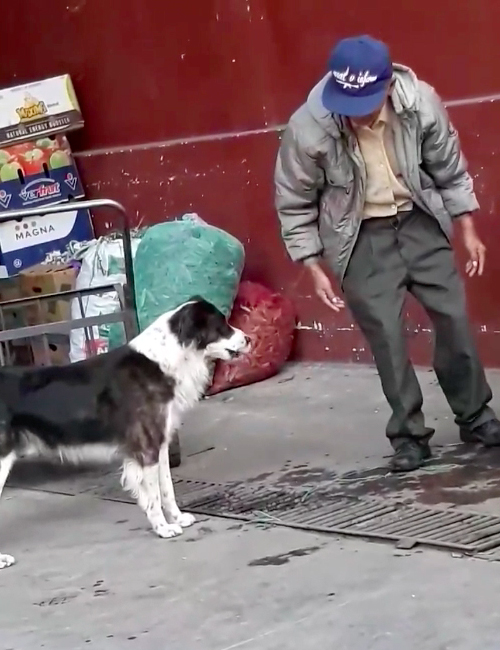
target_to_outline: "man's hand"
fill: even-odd
[[[486,248],[477,234],[473,219],[470,215],[464,215],[459,218],[462,228],[464,245],[469,255],[469,260],[466,265],[466,272],[469,277],[473,277],[477,273],[480,277],[483,273],[485,262]]]
[[[307,266],[311,274],[316,294],[324,304],[334,311],[338,312],[344,307],[344,303],[341,299],[337,297],[332,288],[331,282],[326,273],[324,272],[319,263],[314,263]]]

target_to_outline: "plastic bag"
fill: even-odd
[[[175,308],[196,294],[215,304],[226,315],[230,315],[244,264],[244,247],[238,240],[223,230],[211,226],[194,214],[189,214],[178,220],[154,225],[147,230],[139,244],[135,258],[135,274],[136,296],[140,330],[144,329],[163,313]]]
[[[89,242],[89,246],[79,253],[81,260],[81,268],[76,280],[75,289],[80,289],[101,286],[107,284],[124,284],[125,280],[124,264],[123,243],[121,239],[111,240],[104,238]],[[125,342],[123,327],[119,324],[107,324],[92,327],[94,341],[88,341],[84,329],[72,330],[70,337],[70,361],[75,362],[106,351]],[[118,310],[120,306],[116,292],[112,291],[99,295],[82,296],[83,316],[88,317],[112,313]],[[77,319],[82,317],[79,300],[75,298],[71,302],[71,319]],[[136,253],[139,243],[139,238],[132,238],[132,255]],[[116,325],[113,329],[115,341],[110,341],[110,331],[112,325]]]
[[[292,301],[284,296],[274,293],[260,284],[244,281],[240,285],[230,320],[231,325],[244,331],[251,339],[251,348],[249,353],[231,362],[217,362],[211,387],[208,392],[209,395],[266,379],[278,373],[290,356],[296,323],[295,313]]]

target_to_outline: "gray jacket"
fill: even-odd
[[[366,181],[366,171],[356,138],[342,117],[327,112],[320,99],[326,76],[311,92],[306,103],[295,112],[283,134],[275,170],[276,206],[281,225],[282,237],[292,260],[308,262],[324,257],[339,279],[343,279],[361,225]],[[415,74],[407,67],[394,65],[395,83],[391,98],[397,117],[394,127],[394,142],[401,173],[413,196],[415,204],[436,218],[447,236],[451,238],[452,218],[478,209],[478,204],[456,132],[441,101],[432,87],[416,78]]]

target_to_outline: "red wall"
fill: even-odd
[[[500,303],[496,286],[500,283],[500,231],[496,217],[497,186],[500,175],[500,72],[497,49],[500,3],[489,0],[430,0],[334,2],[330,0],[194,0],[51,0],[50,4],[29,0],[8,4],[0,28],[0,87],[66,72],[72,75],[86,120],[86,129],[72,138],[89,196],[117,198],[128,207],[134,222],[154,223],[192,210],[241,238],[247,249],[246,276],[284,291],[295,298],[301,322],[297,352],[301,358],[370,361],[370,356],[348,313],[332,315],[315,300],[302,271],[288,262],[280,242],[273,206],[272,176],[279,129],[323,72],[328,51],[336,38],[350,34],[368,32],[390,43],[395,59],[412,66],[419,75],[434,84],[450,105],[451,114],[460,132],[482,206],[477,222],[490,251],[486,276],[468,282],[471,312],[485,362],[500,367]],[[412,305],[409,318],[409,331],[417,362],[429,362],[430,336],[426,318]]]

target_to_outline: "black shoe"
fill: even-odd
[[[460,427],[460,438],[463,443],[479,443],[487,447],[500,446],[500,421],[496,418],[494,418],[477,427],[470,429],[464,427]]]
[[[169,444],[169,462],[171,468],[178,468],[181,464],[181,451],[178,431],[176,433],[175,431]]]
[[[431,456],[431,450],[427,441],[418,441],[414,439],[406,439],[400,441],[395,449],[395,452],[390,462],[390,467],[393,472],[406,472],[413,471],[421,467]]]

